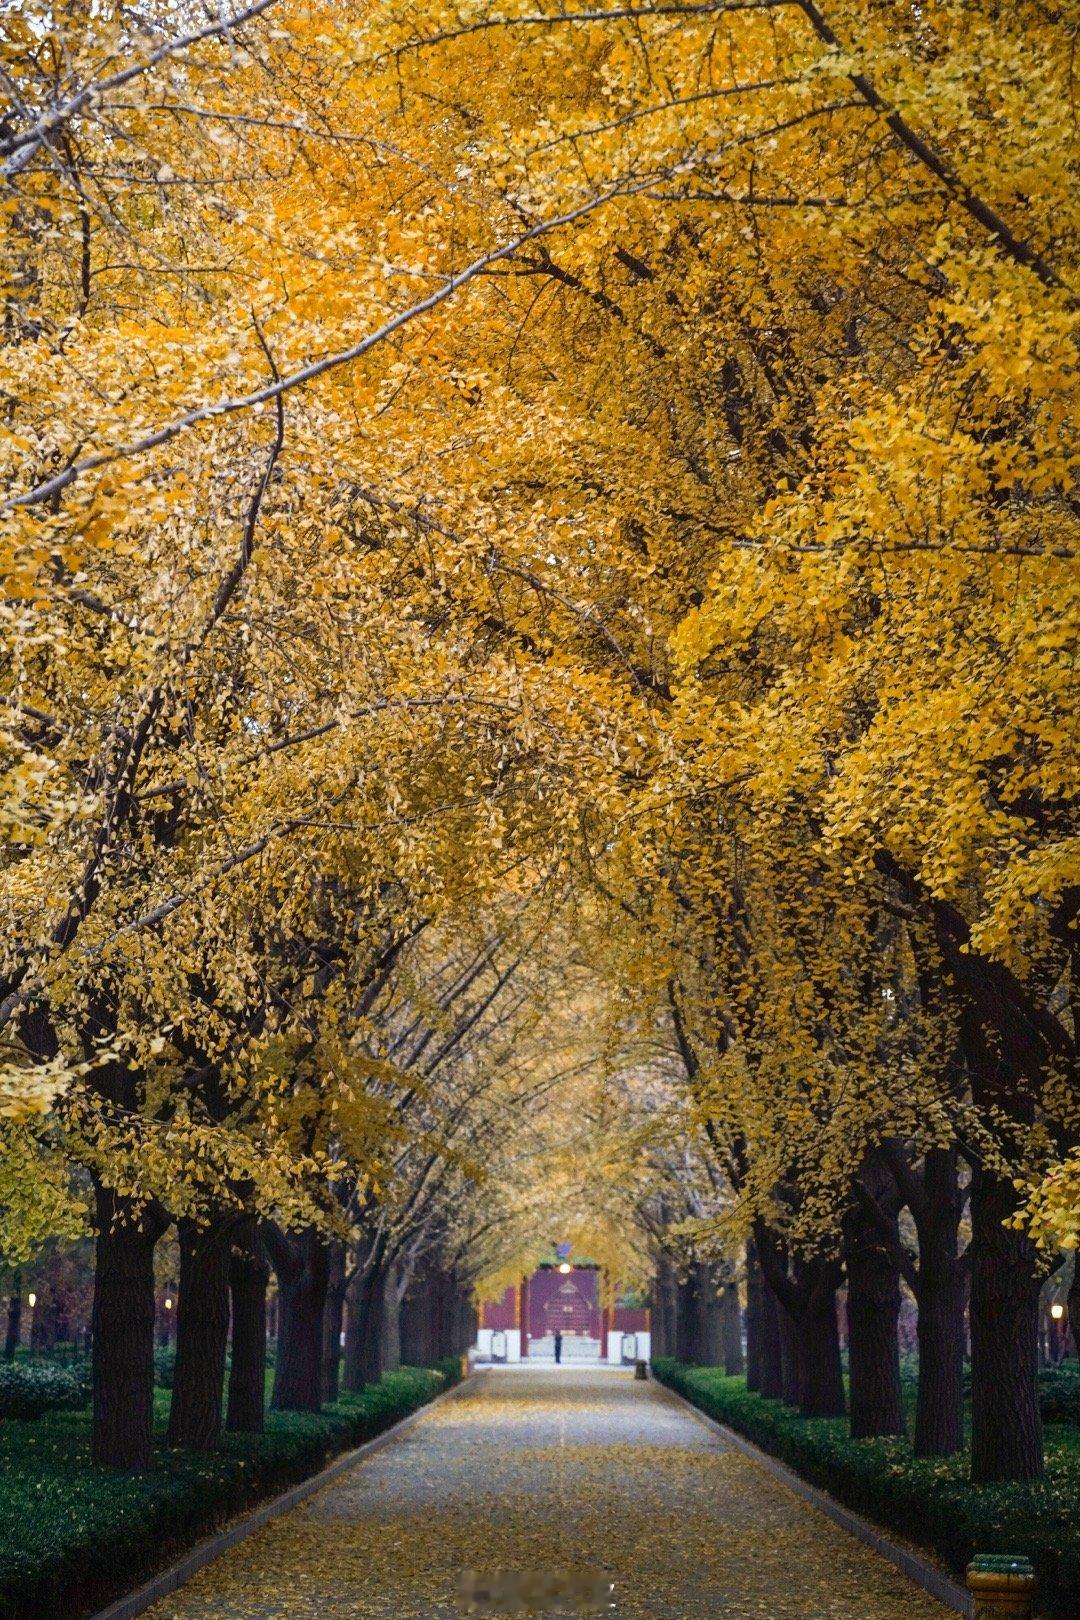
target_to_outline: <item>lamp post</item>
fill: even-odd
[[[35,1292],[31,1291],[28,1295],[28,1304],[30,1313],[28,1337],[28,1346],[32,1355],[34,1352],[34,1323],[35,1321],[34,1312],[37,1301],[37,1296]]]
[[[1050,1306],[1049,1312],[1051,1320],[1051,1356],[1053,1364],[1058,1364],[1062,1360],[1064,1333],[1062,1324],[1065,1313],[1065,1306],[1059,1301],[1054,1301]]]

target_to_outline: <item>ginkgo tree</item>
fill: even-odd
[[[214,1327],[180,1379],[173,1438],[211,1444],[219,1420],[227,1271],[246,1258],[256,1387],[266,1235],[289,1288],[376,1300],[400,1260],[495,1284],[548,1241],[545,1186],[558,1185],[565,1219],[622,1280],[684,1247],[701,1266],[751,1240],[747,1304],[785,1394],[814,1410],[843,1403],[832,1303],[842,1275],[878,1409],[853,1423],[896,1427],[895,1333],[870,1344],[867,1323],[894,1318],[901,1274],[918,1298],[923,1356],[917,1443],[931,1453],[958,1445],[964,1269],[970,1266],[975,1476],[1032,1477],[1042,1468],[1033,1372],[1038,1284],[1076,1232],[1075,945],[1076,226],[1068,22],[1039,8],[721,0],[703,5],[318,7],[271,0],[209,17],[187,4],[91,8],[72,0],[4,16],[2,502],[3,955],[5,1248],[83,1215],[92,1178],[98,1246],[97,1455],[137,1466],[148,1460],[153,1243],[176,1220],[189,1268],[216,1267]],[[530,1110],[504,1106],[522,1079],[499,1037],[427,1077],[432,1048],[501,976],[493,960],[444,1008],[452,981],[520,907],[517,941],[578,928],[590,962],[531,944],[520,967],[523,1020],[556,1001],[570,1046],[564,1097],[537,1125],[593,1120],[567,1152],[517,1158]],[[584,970],[594,1020],[664,1031],[663,1080],[642,1056],[634,1084],[581,1033]],[[521,1176],[494,1224],[465,1161],[486,1130]],[[316,1299],[306,1326],[290,1400],[320,1398],[315,1347],[332,1317]],[[666,1121],[639,1179],[608,1156],[650,1139],[641,1086]],[[617,1187],[621,1222],[591,1220],[598,1183]],[[957,1240],[965,1191],[973,1228],[966,1259]],[[115,1353],[138,1321],[138,1368]],[[903,1209],[918,1228],[917,1256],[899,1241]],[[694,1198],[670,1190],[689,1163]]]

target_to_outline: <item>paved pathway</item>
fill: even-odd
[[[943,1620],[948,1613],[892,1568],[649,1385],[623,1374],[565,1369],[483,1372],[404,1435],[238,1546],[150,1611],[154,1620],[337,1620],[452,1620],[466,1612],[459,1596],[461,1571],[604,1571],[614,1582],[619,1620]]]

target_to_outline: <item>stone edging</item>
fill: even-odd
[[[94,1615],[91,1620],[133,1620],[161,1599],[178,1589],[200,1570],[259,1529],[305,1500],[382,1446],[398,1438],[438,1405],[453,1398],[470,1381],[468,1376],[423,1404],[393,1425],[363,1444],[340,1456],[320,1471],[259,1506],[249,1515],[199,1543],[168,1568],[131,1593]]]
[[[891,1541],[874,1526],[807,1481],[768,1453],[701,1410],[685,1397],[655,1377],[651,1380],[657,1388],[706,1427],[722,1437],[724,1441],[752,1459],[774,1478],[804,1499],[899,1570],[909,1579],[945,1606],[970,1619],[974,1612],[972,1597],[967,1591],[925,1559]]]

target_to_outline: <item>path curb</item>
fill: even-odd
[[[368,1441],[337,1458],[318,1473],[300,1482],[255,1509],[251,1514],[200,1542],[173,1564],[139,1588],[92,1616],[92,1620],[133,1620],[162,1598],[177,1590],[199,1571],[268,1523],[290,1510],[381,1447],[400,1437],[436,1407],[458,1395],[469,1384],[471,1373]]]
[[[966,1590],[926,1560],[891,1541],[877,1528],[804,1479],[768,1453],[701,1410],[685,1397],[654,1377],[652,1381],[657,1389],[730,1445],[753,1460],[775,1479],[800,1496],[900,1571],[910,1580],[945,1606],[970,1619],[974,1615],[973,1598]]]

